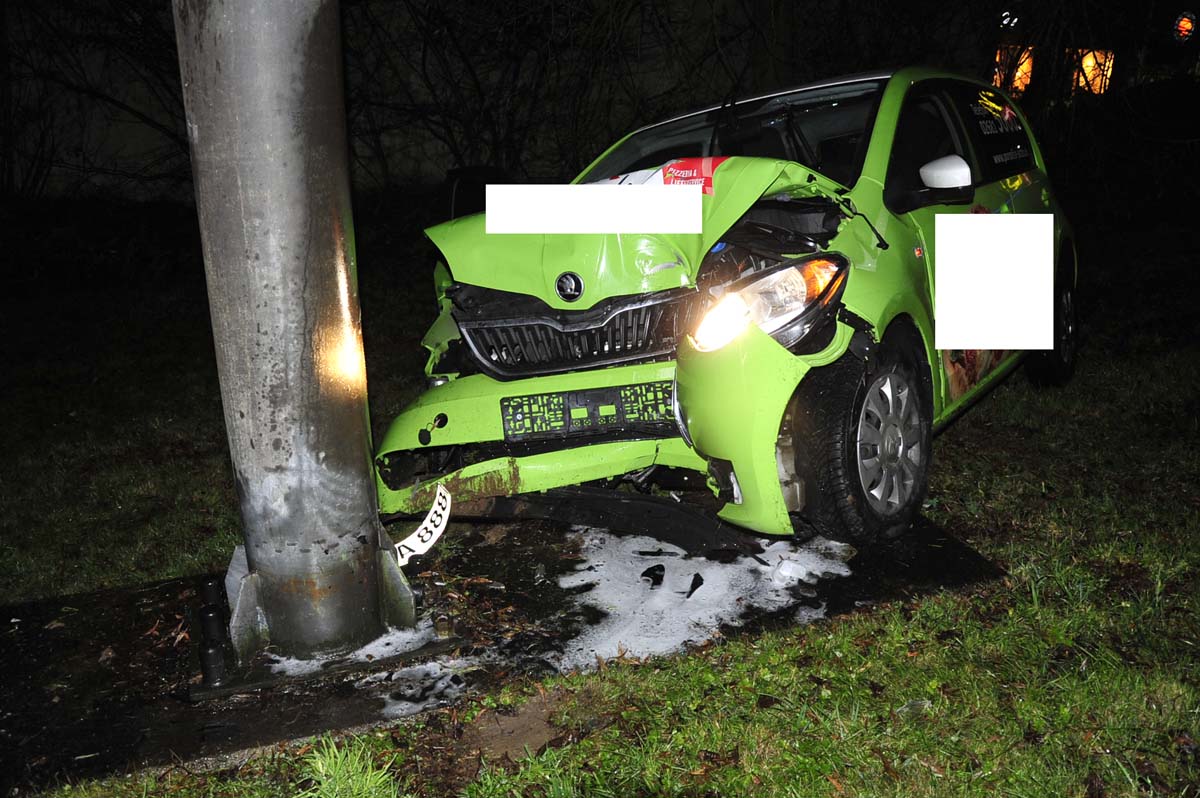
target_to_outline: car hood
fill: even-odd
[[[711,185],[704,184],[702,200],[702,232],[691,234],[486,234],[484,213],[433,226],[425,232],[443,254],[455,281],[538,297],[551,306],[560,309],[586,309],[608,298],[693,286],[704,255],[737,220],[760,198],[784,193],[798,198],[823,196],[838,201],[846,188],[792,161],[732,156],[719,162],[711,174]],[[555,292],[556,279],[567,270],[582,276],[585,289],[579,300],[567,304]]]

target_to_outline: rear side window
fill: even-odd
[[[999,93],[990,89],[963,83],[956,83],[948,87],[954,106],[961,118],[978,158],[981,183],[991,183],[1034,168],[1035,162],[1029,136],[1011,104]]]

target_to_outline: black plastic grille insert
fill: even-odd
[[[459,321],[460,330],[474,357],[484,370],[503,379],[560,372],[612,364],[656,359],[674,355],[678,335],[686,328],[689,304],[677,296],[669,299],[645,300],[615,310],[599,321],[565,322],[555,318],[530,318]]]

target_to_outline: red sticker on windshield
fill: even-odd
[[[713,175],[717,167],[728,158],[727,157],[696,157],[679,159],[662,166],[664,185],[676,184],[691,185],[700,185],[704,194],[713,195]]]

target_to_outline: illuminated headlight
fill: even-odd
[[[724,296],[703,317],[692,338],[693,343],[699,351],[714,351],[726,346],[754,324],[788,348],[801,339],[837,298],[845,282],[846,262],[843,258],[822,256],[789,262],[779,268],[750,276],[733,284]]]

